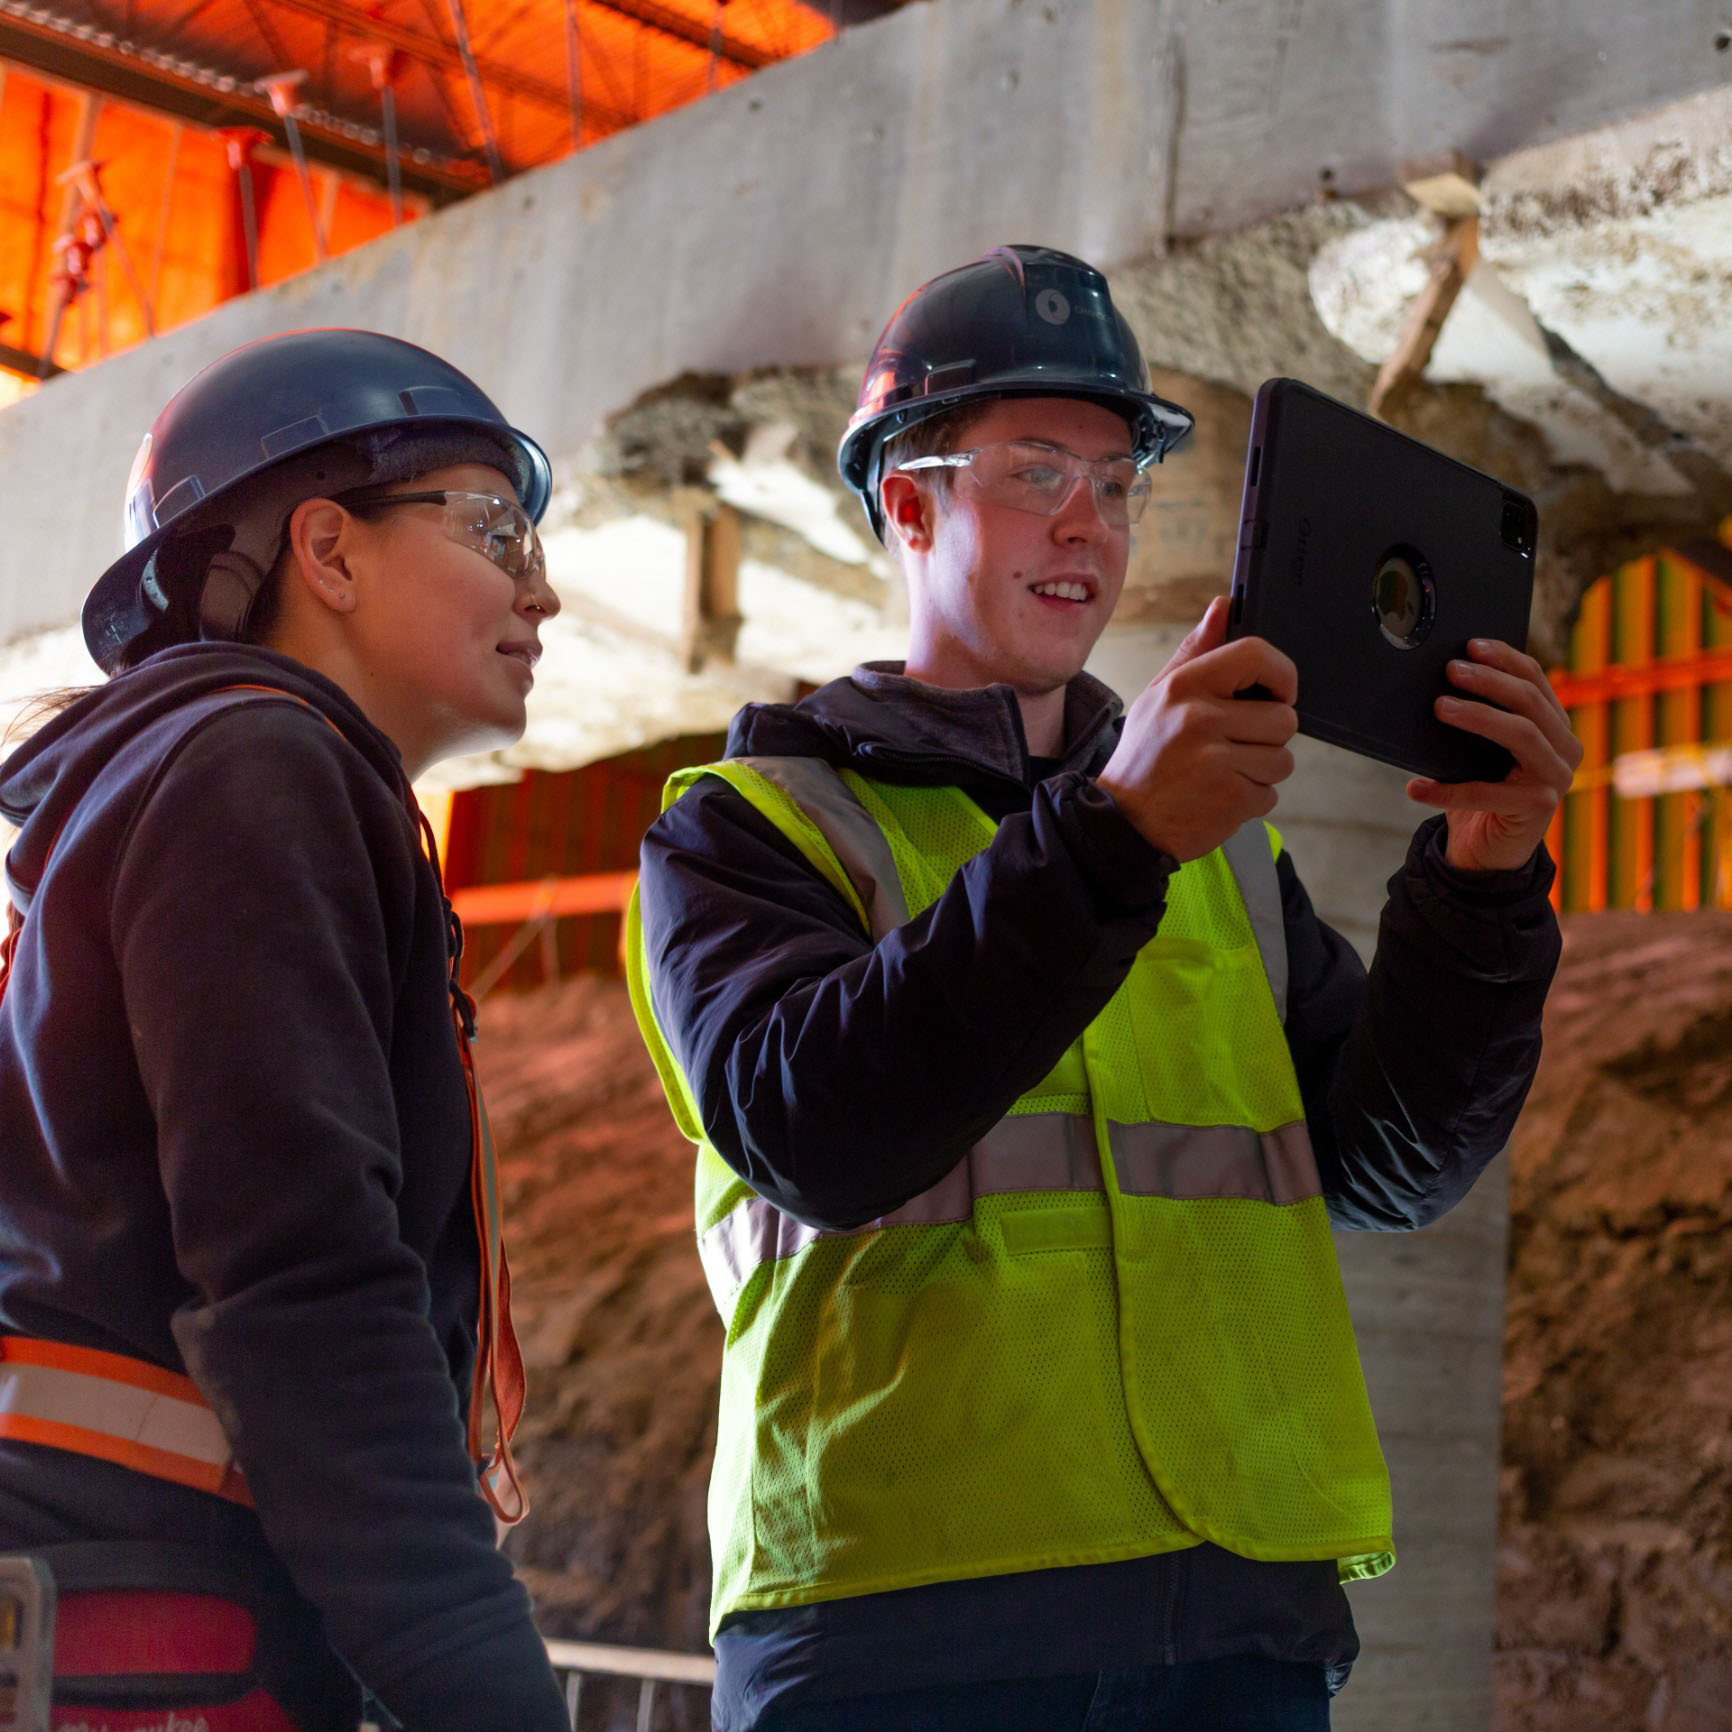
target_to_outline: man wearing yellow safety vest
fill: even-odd
[[[750,706],[736,718],[726,761],[677,776],[645,846],[628,962],[639,1017],[681,1124],[698,1144],[698,1245],[727,1330],[711,1512],[719,1728],[1277,1731],[1320,1728],[1358,1647],[1341,1585],[1393,1563],[1388,1486],[1337,1273],[1329,1226],[1411,1229],[1457,1203],[1508,1135],[1538,1060],[1540,1010],[1559,949],[1542,838],[1581,751],[1535,662],[1502,644],[1475,643],[1439,713],[1509,748],[1517,767],[1501,785],[1409,784],[1444,815],[1423,824],[1394,880],[1371,973],[1317,917],[1267,816],[1292,765],[1294,667],[1260,639],[1226,643],[1219,601],[1129,709],[1081,669],[1117,601],[1154,464],[1192,419],[1150,392],[1139,350],[1098,271],[1058,251],[1005,246],[918,289],[880,338],[838,462],[908,580],[912,635],[906,664],[865,666],[795,706]]]

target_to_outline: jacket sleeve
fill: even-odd
[[[1445,820],[1435,817],[1419,827],[1401,870],[1391,879],[1369,978],[1347,942],[1320,921],[1289,861],[1280,862],[1291,970],[1288,1034],[1332,1221],[1343,1229],[1398,1230],[1425,1226],[1454,1207],[1509,1138],[1541,1057],[1541,1013],[1562,945],[1548,896],[1553,870],[1544,848],[1520,871],[1468,875],[1451,867],[1444,854]]]
[[[140,1073],[155,1120],[168,1223],[188,1294],[173,1323],[188,1368],[227,1429],[266,1534],[302,1593],[321,1611],[332,1646],[413,1732],[556,1732],[567,1720],[523,1591],[500,1551],[467,1454],[449,1360],[428,1319],[427,1269],[397,1230],[405,1158],[389,1066],[394,1001],[415,893],[413,842],[396,801],[371,768],[316,715],[267,703],[221,714],[192,735],[159,775],[134,821],[111,877],[109,921]]]
[[[656,1017],[698,1098],[705,1131],[720,1154],[756,1191],[799,1219],[820,1227],[851,1228],[889,1212],[940,1179],[1024,1091],[1042,1078],[1123,981],[1137,952],[1159,926],[1172,860],[1148,848],[1105,794],[1077,773],[1042,782],[1029,813],[1012,814],[932,906],[874,946],[840,898],[748,803],[716,778],[694,787],[651,828],[641,851],[640,903]]]

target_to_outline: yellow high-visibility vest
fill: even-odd
[[[696,1223],[700,1253],[727,1332],[709,1512],[715,1571],[712,1629],[731,1612],[789,1606],[940,1581],[1132,1558],[1213,1542],[1244,1557],[1275,1561],[1335,1559],[1342,1580],[1378,1575],[1393,1564],[1389,1484],[1361,1374],[1295,1073],[1283,1031],[1286,960],[1274,832],[1259,822],[1172,876],[1163,921],[1118,992],[1047,1075],[934,1187],[865,1229],[832,1233],[802,1224],[750,1190],[704,1139],[694,1095],[655,1019],[636,904],[627,919],[627,971],[635,1010],[681,1129],[697,1143]],[[846,902],[874,941],[925,909],[995,833],[995,824],[958,789],[883,784],[814,760],[751,758],[681,772],[668,783],[663,809],[703,775],[720,776],[778,828]]]

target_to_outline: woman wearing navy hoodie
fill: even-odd
[[[481,1437],[490,1406],[507,1433],[521,1399],[486,1128],[467,1055],[469,1006],[456,984],[457,933],[409,782],[437,759],[519,737],[542,624],[555,610],[534,528],[550,493],[547,460],[466,377],[423,350],[371,332],[315,331],[265,339],[214,363],[168,403],[143,443],[127,497],[127,553],[99,579],[84,608],[85,640],[110,679],[61,711],[0,769],[0,812],[22,831],[7,860],[13,919],[0,1031],[0,1549],[45,1558],[61,1589],[54,1726],[354,1729],[362,1713],[421,1732],[554,1732],[566,1717],[522,1590],[496,1546],[494,1516],[520,1512],[508,1450]]]

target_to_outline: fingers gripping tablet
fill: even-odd
[[[1293,380],[1273,379],[1261,386],[1255,401],[1228,637],[1262,636],[1293,658],[1298,671],[1300,731],[1440,781],[1496,781],[1513,762],[1503,747],[1438,719],[1434,702],[1450,689],[1445,670],[1473,638],[1492,638],[1525,648],[1538,529],[1534,504],[1521,493]]]

